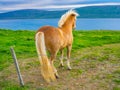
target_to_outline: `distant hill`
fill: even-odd
[[[44,18],[59,18],[62,14],[66,12],[67,11],[49,11],[34,9],[26,9],[24,10],[19,10],[5,13],[0,14],[0,19],[38,19],[41,18],[39,19]]]
[[[76,10],[79,14],[80,12],[80,17],[83,18],[120,18],[120,5],[116,6],[92,6],[80,8],[78,8]]]
[[[18,10],[4,13],[0,13],[0,19],[36,19],[51,18],[60,18],[60,16],[66,12],[66,10],[56,11],[48,11],[44,10],[32,9],[25,9],[23,10]],[[120,18],[120,5],[116,6],[93,6],[78,8],[75,9],[80,15],[79,19],[80,18]]]

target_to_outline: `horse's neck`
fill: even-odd
[[[61,29],[63,33],[63,36],[65,41],[63,42],[67,42],[72,41],[73,37],[72,30],[72,26],[67,25],[61,28]]]
[[[64,33],[70,35],[72,35],[72,26],[70,22],[69,24],[62,25],[64,26],[61,28],[63,32]]]

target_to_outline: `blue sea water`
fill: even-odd
[[[6,29],[19,30],[36,30],[40,28],[40,27],[45,25],[49,25],[57,27],[58,25],[58,23],[59,19],[18,19],[14,20],[0,20],[0,28]],[[79,18],[81,19],[77,19],[76,28],[78,30],[120,30],[120,18],[107,18],[91,19],[83,19]]]

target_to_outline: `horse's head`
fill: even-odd
[[[77,15],[73,14],[71,16],[72,28],[74,31],[76,28],[76,16]]]
[[[59,20],[58,25],[60,28],[63,27],[67,26],[70,27],[73,29],[77,28],[76,27],[76,18],[79,14],[75,11],[74,10],[70,10],[63,15],[61,17],[60,22]],[[71,27],[71,26],[72,26],[73,27]]]

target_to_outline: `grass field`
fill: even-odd
[[[40,65],[38,60],[34,43],[34,39],[35,31],[19,30],[18,31],[6,30],[0,29],[0,89],[5,90],[35,90],[33,89],[42,90],[120,90],[120,31],[99,30],[87,31],[75,31],[73,32],[74,36],[74,40],[73,45],[71,59],[71,64],[73,68],[70,72],[66,68],[66,64],[64,68],[59,68],[59,60],[56,60],[55,64],[61,77],[55,82],[52,82],[50,85],[46,84],[40,74],[40,70],[39,67]],[[24,81],[25,81],[25,87],[20,87],[17,79],[17,75],[15,69],[11,55],[9,50],[11,46],[13,46],[16,52],[20,66]],[[57,59],[59,59],[59,55],[58,54]]]

